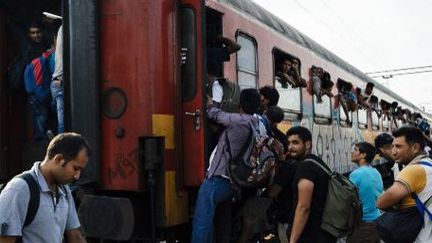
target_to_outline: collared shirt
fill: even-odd
[[[216,151],[215,151],[210,164],[207,177],[209,178],[213,176],[221,176],[229,178],[228,168],[228,164],[231,158],[236,158],[247,141],[251,131],[250,122],[255,128],[258,124],[258,118],[248,114],[231,113],[225,112],[218,108],[214,104],[207,106],[207,112],[208,118],[225,127],[219,138]]]
[[[421,161],[432,163],[432,161],[424,152],[413,159],[405,168],[401,170],[396,181],[400,182],[406,186],[410,193],[416,193],[419,199],[424,203],[432,196],[432,167],[426,166],[417,163]],[[432,241],[432,222],[429,218],[425,212],[424,217],[424,225],[419,233],[415,242],[418,243],[426,243]],[[401,200],[401,208],[403,208],[415,206],[415,202],[410,195]],[[432,205],[429,205],[427,210],[432,211]]]
[[[47,183],[40,170],[40,162],[36,162],[30,171],[37,181],[40,187],[40,204],[36,215],[31,224],[24,228],[23,227],[27,211],[27,208],[30,197],[28,186],[24,180],[20,178],[15,178],[10,181],[0,195],[0,216],[1,236],[21,236],[24,243],[28,242],[35,243],[44,243],[49,242],[58,243],[62,242],[64,233],[66,231],[79,228],[80,226],[73,199],[70,190],[67,186],[59,186],[56,195],[49,190]]]
[[[416,193],[420,199],[428,199],[426,197],[422,198],[422,195],[425,191],[428,195],[432,193],[432,180],[430,179],[432,175],[432,169],[423,165],[417,164],[419,161],[423,161],[432,162],[432,161],[426,154],[422,153],[414,158],[408,165],[401,170],[398,176],[395,181],[402,183],[408,189],[409,193]],[[416,205],[414,199],[409,195],[402,199],[400,204],[401,208],[411,207]],[[431,193],[428,192],[431,191]]]

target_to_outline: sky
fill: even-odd
[[[363,72],[369,72],[426,66],[432,66],[432,29],[430,25],[432,21],[432,1],[422,0],[364,0],[360,1],[346,0],[252,0],[320,44]],[[432,112],[432,72],[418,74],[395,76],[389,79],[375,78],[375,80],[419,107],[424,107],[427,112]],[[432,67],[421,70],[432,70]]]

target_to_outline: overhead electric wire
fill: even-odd
[[[427,73],[432,72],[432,70],[424,70],[420,71],[410,72],[397,73],[393,73],[381,75],[377,75],[369,76],[372,78],[379,78],[388,79],[397,76],[407,75],[423,73]]]
[[[298,1],[297,0],[293,0],[294,3],[296,4],[308,14],[314,18],[321,24],[331,31],[332,32],[336,34],[340,37],[346,41],[344,42],[351,46],[363,56],[366,60],[371,61],[376,64],[379,65],[380,65],[377,61],[370,58],[370,56],[368,56],[366,52],[365,52],[360,48],[352,44],[354,42],[348,38],[335,29],[325,21],[313,13],[311,11]]]
[[[404,71],[408,70],[423,69],[428,68],[432,68],[432,65],[427,65],[429,66],[420,66],[416,67],[402,68],[394,69],[378,71],[370,72],[369,72],[364,73],[368,75],[371,74],[384,73],[393,72]]]

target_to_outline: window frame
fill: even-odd
[[[317,116],[316,111],[315,104],[317,103],[315,102],[316,98],[315,95],[312,94],[312,99],[313,117],[315,119],[313,119],[316,124],[323,124],[330,125],[332,120],[332,113],[333,109],[332,104],[332,98],[324,95],[324,96],[321,97],[327,97],[329,100],[329,106],[330,110],[329,117]]]
[[[259,66],[258,59],[259,61],[258,54],[258,45],[256,39],[251,35],[245,32],[246,31],[237,30],[236,33],[236,41],[238,44],[238,38],[241,37],[246,39],[252,42],[253,45],[255,50],[255,73],[252,72],[248,70],[244,70],[239,64],[239,55],[242,50],[241,48],[236,54],[236,72],[237,82],[240,86],[239,80],[239,72],[245,73],[249,75],[255,76],[255,81],[253,89],[254,88],[258,89],[259,71]],[[243,89],[245,87],[239,86]]]
[[[362,130],[367,130],[368,128],[368,111],[365,109],[358,108],[357,110],[357,114],[358,128]],[[360,116],[359,111],[361,110],[366,112],[366,123],[361,123],[360,120]]]
[[[295,110],[282,107],[279,105],[283,110],[285,119],[292,120],[301,120],[303,115],[303,94],[302,89],[303,88],[300,87],[296,88],[290,88],[293,90],[298,89],[300,100],[300,108],[299,110]],[[301,59],[275,46],[272,50],[273,68],[273,86],[276,90],[276,78],[277,62],[276,55],[289,57],[298,59],[299,61],[299,68],[301,73],[301,66],[302,64]],[[300,76],[302,76],[301,74],[300,72]],[[278,91],[280,94],[279,90]]]
[[[371,110],[369,110],[371,121],[371,126],[372,130],[376,131],[380,129],[380,125],[381,119],[376,112],[377,111]],[[378,121],[375,125],[374,122],[373,114],[375,114],[378,120]]]
[[[351,112],[350,110],[349,115],[351,119],[351,123],[347,123],[346,119],[343,120],[341,116],[342,112],[344,115],[345,113],[343,109],[342,105],[339,105],[339,123],[341,127],[352,127],[353,116],[353,112]]]

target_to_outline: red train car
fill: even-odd
[[[79,215],[86,235],[94,238],[120,240],[155,238],[176,239],[187,238],[196,191],[204,178],[208,152],[205,145],[206,124],[204,103],[206,94],[205,76],[207,40],[219,34],[235,39],[243,49],[224,65],[224,76],[237,81],[241,87],[260,87],[266,85],[275,85],[281,93],[280,106],[286,111],[285,120],[279,127],[286,131],[291,125],[302,125],[311,128],[316,144],[314,149],[332,168],[341,172],[347,172],[351,169],[347,155],[351,142],[361,139],[371,140],[378,130],[392,130],[366,111],[352,114],[353,123],[362,126],[349,126],[343,123],[344,117],[333,107],[331,98],[319,105],[305,89],[281,89],[274,80],[277,60],[283,56],[296,57],[301,61],[301,75],[307,78],[310,66],[321,66],[331,74],[335,81],[338,77],[351,81],[357,87],[373,81],[362,73],[299,32],[250,1],[236,0],[63,0],[0,0],[0,178],[4,181],[26,168],[34,161],[42,158],[47,141],[34,142],[31,135],[30,117],[25,93],[12,93],[8,85],[8,68],[19,53],[19,45],[14,41],[20,36],[26,35],[24,22],[47,11],[63,16],[65,99],[65,120],[67,130],[81,133],[88,139],[94,151],[90,162],[78,184]],[[419,112],[418,108],[376,83],[376,94],[389,101],[396,100],[403,106]]]

